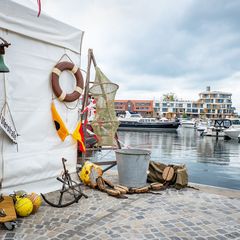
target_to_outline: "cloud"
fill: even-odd
[[[240,17],[239,12],[240,2],[236,0],[204,0],[200,1],[188,0],[177,1],[157,0],[134,0],[130,1],[124,0],[117,1],[107,0],[71,0],[71,4],[66,0],[61,0],[57,2],[53,0],[42,0],[42,6],[43,10],[60,20],[68,23],[85,31],[82,59],[83,65],[86,69],[87,48],[93,48],[98,64],[106,75],[120,86],[116,98],[132,99],[136,98],[147,99],[160,98],[164,93],[173,92],[180,98],[191,99],[198,99],[198,93],[204,90],[209,85],[214,90],[233,92],[233,104],[240,112],[240,103],[238,99],[240,92],[237,87],[240,68],[240,49],[239,45],[240,35],[239,27]]]

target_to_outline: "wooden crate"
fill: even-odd
[[[6,214],[6,216],[4,217],[0,217],[0,223],[8,222],[13,221],[17,220],[15,219],[17,218],[15,209],[14,204],[12,197],[8,196],[3,196],[4,198],[4,200],[0,202],[0,209],[4,209],[4,210]]]

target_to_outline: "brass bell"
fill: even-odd
[[[5,65],[3,56],[5,53],[5,47],[7,47],[11,44],[9,43],[2,38],[0,36],[0,39],[3,43],[0,44],[0,73],[10,72],[9,71],[9,70],[7,66]]]

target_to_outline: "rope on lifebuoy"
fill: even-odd
[[[63,61],[65,62],[60,62],[54,66],[53,70],[52,71],[52,77],[51,79],[53,91],[56,96],[59,100],[59,101],[72,102],[76,100],[80,97],[83,92],[84,83],[82,75],[80,69],[75,65],[71,62]],[[75,77],[76,81],[76,86],[73,92],[69,94],[62,90],[59,84],[59,78],[62,72],[66,70],[71,71]]]

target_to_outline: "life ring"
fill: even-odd
[[[52,84],[52,88],[54,93],[60,101],[72,102],[78,99],[82,93],[83,91],[84,83],[82,75],[80,69],[75,65],[71,62],[63,61],[65,62],[61,62],[55,65],[52,71],[52,76],[51,80]],[[62,90],[59,84],[59,77],[63,70],[64,71],[67,70],[68,70],[72,72],[75,77],[76,81],[76,86],[73,92],[69,94]]]

